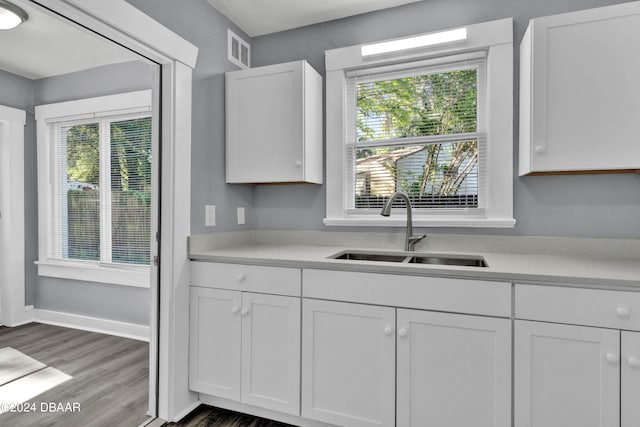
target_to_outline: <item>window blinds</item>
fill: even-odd
[[[149,264],[151,180],[151,118],[141,118],[137,119],[111,122],[110,126],[111,210],[111,218],[112,230],[111,237],[112,261],[122,263]]]
[[[347,77],[350,103],[347,107],[354,125],[350,132],[346,146],[350,202],[352,209],[380,208],[386,199],[396,191],[407,192],[415,208],[475,208],[479,206],[482,182],[482,162],[484,146],[482,111],[485,97],[484,80],[485,58],[480,58],[456,63],[427,67],[415,67],[389,72],[373,72],[366,74],[362,71]]]
[[[58,181],[58,190],[54,194],[55,199],[54,203],[59,211],[58,220],[55,229],[56,239],[59,243],[55,248],[57,257],[82,260],[100,260],[100,134],[98,122],[74,125],[66,125],[59,127],[60,138],[59,151],[56,157]]]
[[[54,243],[51,251],[54,258],[95,261],[106,263],[149,264],[150,239],[151,161],[151,117],[137,117],[136,118],[115,120],[105,118],[97,121],[56,124],[54,130],[58,143],[55,159],[54,224]]]

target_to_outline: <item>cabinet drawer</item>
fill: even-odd
[[[640,293],[636,292],[616,291],[533,285],[515,285],[515,318],[602,327],[631,330],[640,330]]]
[[[305,269],[303,273],[303,297],[400,307],[504,317],[511,317],[511,283],[500,282],[434,277],[412,276],[323,270]]]
[[[247,265],[191,261],[191,285],[252,292],[294,296],[301,296],[301,269]]]

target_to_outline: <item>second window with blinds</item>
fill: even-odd
[[[39,275],[106,282],[147,287],[150,256],[152,122],[150,108],[150,94],[145,91],[41,106],[37,107],[40,199],[49,208],[40,210],[40,246]]]

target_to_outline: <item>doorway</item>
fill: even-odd
[[[17,99],[10,90],[1,92],[0,103],[23,107],[23,123],[15,126],[0,117],[4,148],[5,133],[19,129],[25,133],[8,150],[2,149],[2,174],[11,174],[9,190],[0,192],[0,197],[7,195],[12,211],[1,218],[2,259],[13,268],[1,269],[0,296],[3,324],[36,334],[31,325],[43,326],[53,335],[67,337],[75,330],[90,331],[71,339],[79,341],[89,340],[94,347],[108,334],[147,343],[146,370],[150,372],[145,414],[157,415],[157,345],[158,275],[152,260],[158,254],[159,204],[160,66],[28,0],[11,0],[29,15],[29,20],[14,30],[0,33],[0,79],[4,88],[19,84],[21,94],[29,91],[28,101]],[[14,347],[11,340],[4,340],[0,353],[20,366],[29,366],[0,386],[17,386],[21,380],[31,380],[54,366]],[[135,93],[151,90],[145,112],[138,106],[121,109],[110,115],[103,110],[78,110],[75,103],[94,99],[103,104],[105,97]],[[36,106],[64,107],[65,114],[36,120]],[[58,144],[59,150],[46,159],[47,152],[36,145],[52,134],[50,148]],[[50,174],[43,175],[42,164],[59,166],[56,177],[65,177],[55,184]],[[100,122],[101,128],[88,137],[95,120]],[[0,340],[10,334],[11,328],[2,328]],[[72,378],[55,387],[73,384]],[[96,389],[97,383],[87,382],[87,387]],[[141,246],[146,235],[146,252]],[[63,250],[56,244],[64,240]],[[97,147],[94,136],[102,141]],[[81,136],[73,140],[73,132]],[[104,232],[107,224],[112,232]],[[55,136],[55,129],[64,129]]]

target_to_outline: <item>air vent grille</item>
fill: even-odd
[[[228,33],[228,60],[241,68],[245,69],[250,68],[250,44],[245,41],[232,31],[229,28]]]

